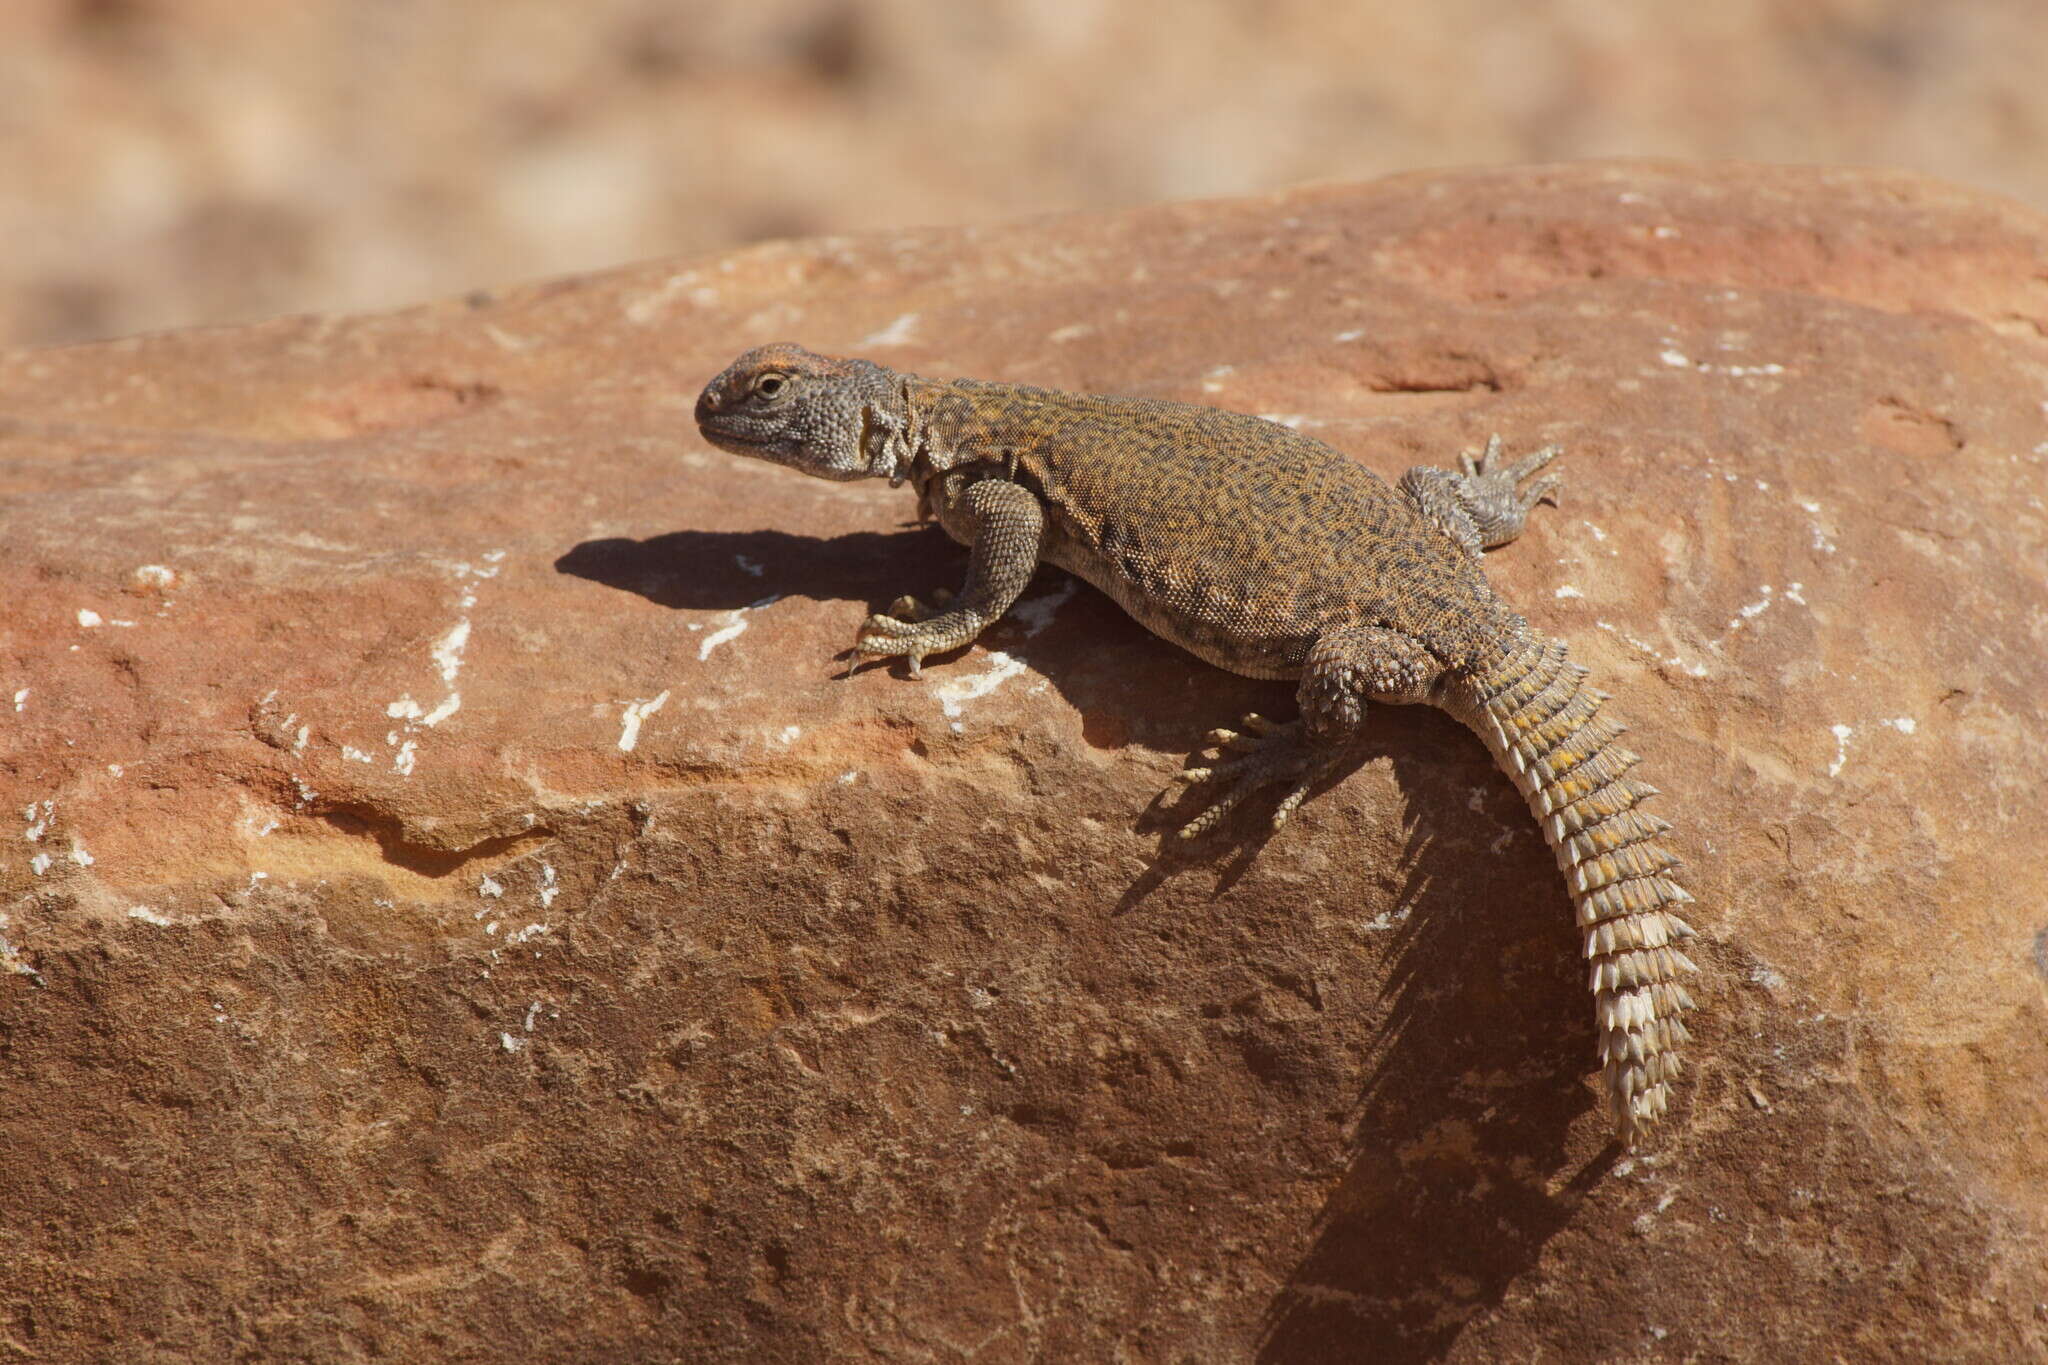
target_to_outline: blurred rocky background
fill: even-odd
[[[1026,213],[1252,191],[1310,179],[1360,179],[1409,168],[1624,154],[1888,165],[1927,171],[2048,206],[2048,17],[2040,0],[1438,0],[1183,0],[1170,6],[1086,0],[748,0],[293,0],[4,0],[0,14],[0,344],[54,342],[292,311],[365,309],[657,255],[711,251],[762,237],[1007,218]]]

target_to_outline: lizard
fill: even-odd
[[[694,409],[699,432],[715,447],[833,481],[878,477],[915,486],[920,511],[971,552],[961,591],[898,599],[859,626],[855,655],[904,659],[915,676],[926,657],[965,647],[1017,602],[1042,562],[1054,564],[1102,590],[1149,630],[1215,666],[1258,679],[1298,681],[1299,720],[1283,723],[1248,714],[1238,730],[1216,729],[1177,781],[1198,803],[1177,836],[1199,837],[1263,788],[1282,789],[1268,819],[1275,830],[1358,743],[1369,704],[1435,704],[1476,732],[1529,805],[1567,882],[1588,966],[1607,1104],[1619,1143],[1632,1151],[1669,1106],[1694,1001],[1681,979],[1698,968],[1676,944],[1695,935],[1677,910],[1693,899],[1675,879],[1668,822],[1641,808],[1657,789],[1631,775],[1640,758],[1615,742],[1625,730],[1562,642],[1544,635],[1494,593],[1480,556],[1517,538],[1535,505],[1556,499],[1555,445],[1505,463],[1497,435],[1455,470],[1419,465],[1392,486],[1360,462],[1288,426],[1210,406],[961,379],[936,380],[782,343],[749,349],[706,385]]]

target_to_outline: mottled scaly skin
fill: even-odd
[[[1230,411],[1177,403],[1065,393],[991,382],[909,380],[908,392],[936,452],[911,476],[954,538],[973,543],[946,489],[994,470],[1030,489],[1046,511],[1041,557],[1105,591],[1151,631],[1218,666],[1259,679],[1298,679],[1315,641],[1336,625],[1367,624],[1396,628],[1443,659],[1470,665],[1489,656],[1500,639],[1527,631],[1526,623],[1499,602],[1471,556],[1430,554],[1436,540],[1418,506],[1361,465],[1284,426]]]
[[[1054,563],[1099,587],[1149,629],[1217,666],[1258,678],[1299,680],[1300,720],[1282,725],[1246,716],[1246,732],[1214,731],[1219,760],[1180,775],[1217,791],[1181,833],[1199,835],[1264,786],[1284,789],[1271,818],[1277,827],[1357,741],[1368,702],[1437,704],[1477,731],[1532,807],[1571,890],[1589,967],[1610,1109],[1622,1142],[1631,1147],[1668,1105],[1692,1000],[1678,980],[1695,967],[1673,944],[1693,934],[1674,909],[1690,899],[1670,876],[1677,863],[1660,838],[1669,826],[1638,807],[1655,790],[1629,775],[1638,758],[1614,742],[1622,730],[1559,642],[1544,638],[1496,596],[1481,570],[1481,551],[1512,541],[1557,476],[1534,478],[1554,449],[1497,468],[1497,443],[1460,471],[1412,468],[1397,489],[1331,448],[1275,423],[1214,408],[969,381],[933,381],[784,344],[750,350],[707,386],[696,407],[700,430],[719,447],[835,480],[877,476],[915,484],[922,508],[972,552],[965,586],[931,606],[906,597],[863,622],[855,647],[864,654],[906,657],[914,675],[925,656],[965,646],[1017,600],[1040,562]]]

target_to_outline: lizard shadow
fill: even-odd
[[[1398,890],[1382,938],[1384,979],[1361,1092],[1330,1099],[1351,1116],[1344,1170],[1318,1216],[1306,1250],[1262,1316],[1257,1358],[1268,1365],[1359,1358],[1415,1363],[1442,1358],[1476,1317],[1501,1304],[1612,1163],[1613,1149],[1571,1172],[1566,1134],[1594,1103],[1581,1079],[1595,1044],[1561,879],[1525,809],[1474,739],[1447,716],[1416,706],[1372,725],[1357,759],[1317,784],[1311,806],[1366,762],[1389,762],[1404,804]],[[627,591],[670,609],[717,610],[744,607],[770,594],[879,605],[898,593],[956,580],[966,552],[934,527],[816,537],[773,531],[676,531],[648,538],[587,540],[556,559],[556,570]],[[1130,742],[1170,752],[1189,736],[1252,708],[1285,718],[1292,688],[1208,669],[1142,629],[1102,595],[1083,590],[1044,633],[1014,630],[998,646],[1020,656],[1075,704],[1087,743],[1114,748]],[[1164,831],[1157,853],[1120,896],[1116,913],[1130,912],[1173,878],[1206,871],[1220,897],[1255,865],[1270,838],[1256,800],[1193,848],[1179,847],[1169,829],[1187,814],[1167,795],[1139,817],[1140,830]],[[1477,788],[1492,819],[1477,818],[1466,794]],[[1186,673],[1185,691],[1157,679]]]
[[[738,531],[680,530],[638,540],[620,537],[582,541],[554,560],[555,570],[636,594],[666,608],[693,610],[724,610],[748,606],[768,594],[880,602],[903,590],[898,584],[931,578],[931,562],[944,548],[962,554],[937,527],[894,533],[856,532],[822,539],[772,530]]]
[[[1595,1040],[1573,942],[1569,901],[1549,854],[1515,794],[1463,728],[1437,713],[1405,708],[1396,726],[1373,726],[1356,760],[1318,786],[1310,802],[1367,762],[1387,761],[1404,802],[1398,889],[1387,921],[1381,1024],[1368,1043],[1366,1080],[1353,1105],[1346,1167],[1316,1221],[1311,1244],[1264,1314],[1257,1359],[1270,1365],[1362,1358],[1398,1362],[1440,1360],[1475,1317],[1500,1305],[1614,1162],[1612,1144],[1573,1172],[1567,1134],[1595,1103],[1581,1080]],[[1128,911],[1173,877],[1201,867],[1216,875],[1218,897],[1250,868],[1272,835],[1254,802],[1224,826],[1236,842],[1207,852],[1178,849],[1166,832],[1161,855],[1126,890],[1119,909]],[[1187,814],[1170,795],[1156,802],[1140,825],[1166,829]]]
[[[878,612],[900,594],[928,595],[935,588],[959,589],[969,554],[934,523],[905,522],[894,532],[862,531],[821,538],[773,530],[739,531],[678,530],[640,540],[618,537],[581,541],[553,561],[556,571],[637,595],[657,605],[676,610],[715,611],[749,607],[769,596],[851,601]],[[1187,692],[1206,691],[1215,723],[1264,699],[1269,704],[1288,694],[1271,685],[1210,670],[1131,621],[1111,600],[1058,569],[1041,566],[1020,606],[1049,600],[1059,616],[1026,627],[1011,613],[975,644],[926,657],[926,668],[942,668],[974,649],[1000,649],[1029,664],[1070,700],[1083,718],[1083,739],[1099,748],[1120,748],[1132,741],[1167,749],[1186,733],[1194,707],[1160,709],[1127,679],[1156,676],[1163,669],[1185,679]],[[860,671],[877,667],[903,671],[901,659],[857,661],[849,649],[835,656]],[[848,637],[859,616],[848,617]]]
[[[1415,709],[1401,717],[1401,741],[1384,749],[1405,802],[1400,873],[1381,993],[1385,1020],[1370,1043],[1366,1078],[1355,1108],[1346,1168],[1318,1217],[1312,1243],[1266,1311],[1258,1359],[1271,1365],[1358,1357],[1362,1343],[1376,1361],[1419,1362],[1441,1359],[1474,1318],[1501,1305],[1612,1164],[1619,1150],[1611,1144],[1573,1171],[1568,1132],[1596,1103],[1582,1079],[1595,1042],[1567,895],[1549,853],[1515,793],[1468,734],[1448,717]]]

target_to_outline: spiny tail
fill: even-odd
[[[1670,1081],[1680,1073],[1679,1048],[1690,1039],[1680,1016],[1695,1004],[1678,978],[1698,969],[1674,944],[1695,932],[1673,909],[1694,899],[1668,876],[1679,862],[1660,840],[1669,823],[1639,808],[1657,789],[1627,775],[1640,758],[1614,741],[1627,727],[1599,712],[1608,695],[1584,685],[1585,668],[1569,660],[1563,643],[1539,637],[1458,684],[1453,708],[1480,736],[1529,803],[1565,876],[1584,938],[1610,1109],[1622,1143],[1631,1149],[1670,1103]]]

